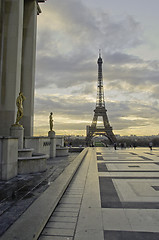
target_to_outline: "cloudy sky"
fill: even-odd
[[[47,135],[49,128],[49,114],[52,110],[54,117],[54,128],[57,134],[76,134],[85,135],[86,126],[91,124],[93,117],[93,110],[95,109],[97,86],[97,67],[98,49],[102,49],[103,67],[103,77],[106,107],[109,120],[115,134],[126,135],[134,134],[137,135],[155,135],[159,133],[159,28],[158,28],[159,16],[158,12],[159,6],[159,0],[68,0],[64,1],[56,0],[47,0],[45,4],[40,4],[42,12],[38,17],[37,52],[36,75],[35,114],[35,135]]]

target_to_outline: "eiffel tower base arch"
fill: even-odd
[[[91,146],[92,144],[92,138],[95,136],[102,136],[100,135],[107,137],[110,142],[110,144],[118,143],[117,142],[117,140],[112,130],[112,128],[113,127],[109,126],[109,129],[101,128],[97,127],[99,128],[94,128],[90,126],[87,126],[87,133],[86,140],[87,146]]]

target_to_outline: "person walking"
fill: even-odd
[[[150,150],[152,151],[152,142],[150,142],[149,145]]]
[[[116,151],[117,147],[117,143],[114,143],[114,148]]]

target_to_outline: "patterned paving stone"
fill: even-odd
[[[74,233],[74,229],[64,229],[60,228],[58,229],[48,228],[46,227],[42,233],[42,235],[51,236],[62,236],[69,237],[67,236],[72,237],[73,237]]]
[[[59,217],[53,216],[55,217],[51,217],[49,220],[51,223],[51,221],[56,222],[67,222],[76,223],[77,221],[77,217]]]
[[[159,233],[147,232],[136,232],[132,231],[134,232],[128,231],[104,231],[104,240],[155,240],[159,239]]]
[[[60,236],[42,236],[37,240],[73,240],[73,238],[72,237],[68,237],[67,235],[67,237],[63,236],[58,237]]]
[[[77,223],[72,223],[68,222],[70,223],[66,222],[53,222],[49,221],[46,226],[47,228],[62,229],[74,229],[76,224]]]

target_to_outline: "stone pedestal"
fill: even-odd
[[[18,158],[21,157],[31,158],[34,150],[33,148],[27,149],[29,148],[25,148],[23,149],[19,149],[18,152]]]
[[[0,137],[0,179],[3,180],[8,180],[16,176],[17,175],[18,167],[18,162],[17,164],[18,158],[18,140],[17,138],[9,137]]]
[[[53,138],[55,137],[55,131],[49,131],[48,133],[48,137]]]
[[[68,147],[58,147],[60,148],[56,148],[56,157],[68,156],[69,155],[68,152]]]
[[[55,132],[54,131],[50,131],[48,132],[48,136],[50,139],[50,158],[52,158],[56,157],[56,145]]]
[[[23,149],[23,144],[24,132],[24,128],[22,126],[14,125],[12,126],[11,126],[10,130],[10,134],[13,138],[14,137],[18,138],[18,149]]]

